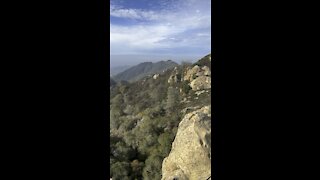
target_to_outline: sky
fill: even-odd
[[[186,61],[194,61],[210,53],[211,51],[211,0],[110,0],[110,52],[111,66],[134,65],[141,62],[165,60],[171,59],[177,62]]]

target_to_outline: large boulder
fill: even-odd
[[[209,67],[208,66],[204,66],[200,68],[198,65],[196,65],[190,69],[187,69],[187,70],[184,75],[184,80],[187,81],[187,80],[192,83],[189,84],[192,89],[193,90],[195,91],[209,89],[211,88],[211,71]]]
[[[194,111],[185,115],[183,119],[180,123],[178,129],[174,142],[173,142],[171,151],[168,157],[165,158],[162,165],[162,180],[206,180],[211,177],[211,113],[210,106],[206,106],[202,108]]]
[[[187,80],[191,82],[194,78],[195,75],[201,71],[201,68],[197,65],[196,65],[190,69],[186,69],[188,70],[185,72],[184,78],[185,82]]]
[[[205,76],[211,76],[211,72],[209,67],[207,66],[205,66],[200,69],[202,69]]]
[[[197,91],[201,90],[210,89],[211,87],[211,77],[207,76],[200,76],[198,77],[190,83],[190,88],[191,86],[192,90]]]

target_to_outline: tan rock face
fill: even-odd
[[[197,64],[196,66],[195,66],[192,68],[187,70],[184,76],[184,80],[189,80],[191,82],[194,78],[193,79],[194,75],[195,75],[200,72],[201,69],[200,68]]]
[[[192,90],[196,91],[200,90],[209,89],[211,88],[211,77],[207,76],[202,76],[198,77],[190,83],[190,88],[191,86]]]
[[[205,66],[201,67],[201,68],[197,65],[192,68],[187,70],[184,74],[184,78],[185,82],[187,80],[192,83],[189,84],[189,85],[192,89],[194,91],[204,90],[212,88],[211,87],[211,71],[209,67]]]
[[[210,67],[205,66],[203,67],[202,68],[203,72],[205,76],[211,76],[211,72],[209,68]]]
[[[211,115],[210,106],[206,106],[202,108],[187,114],[185,116],[181,122],[180,122],[176,137],[172,145],[172,149],[168,157],[165,158],[162,165],[162,180],[172,180],[176,179],[183,180],[204,180],[208,179],[211,175]]]

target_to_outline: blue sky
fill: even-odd
[[[144,61],[154,61],[170,59],[177,61],[186,60],[193,60],[201,57],[211,52],[211,0],[110,0],[110,48],[111,66],[114,66],[127,64],[132,65]]]

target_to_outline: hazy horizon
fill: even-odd
[[[115,67],[128,66],[132,66],[137,65],[144,62],[155,62],[171,60],[179,64],[181,64],[181,62],[191,62],[191,63],[196,61],[208,54],[210,53],[209,51],[207,54],[199,55],[193,55],[185,56],[187,55],[182,56],[176,55],[134,55],[130,54],[126,55],[110,55],[110,66],[111,68]]]
[[[143,62],[154,62],[162,60],[172,60],[178,63],[185,61],[193,62],[211,52],[211,0],[159,0],[155,1],[145,0],[110,0],[110,63],[111,67],[127,65],[136,65]]]

